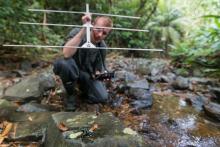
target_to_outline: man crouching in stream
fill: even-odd
[[[86,28],[77,29],[77,28],[72,30],[69,34],[63,48],[63,52],[64,58],[59,60],[55,61],[54,66],[54,73],[60,77],[67,92],[67,96],[64,100],[65,110],[68,111],[74,111],[76,108],[76,84],[79,83],[81,88],[82,92],[87,95],[87,101],[90,103],[106,103],[108,99],[108,94],[105,85],[101,81],[94,79],[94,75],[103,72],[106,68],[105,63],[106,53],[106,49],[98,49],[99,47],[107,47],[104,40],[110,33],[111,29],[107,28],[98,28],[101,27],[112,27],[113,23],[111,19],[105,16],[101,16],[96,18],[92,24],[94,26],[91,30],[91,41],[97,48],[97,49],[87,48],[79,49],[81,48],[70,48],[67,46],[82,46],[86,41]],[[91,15],[84,15],[82,18],[82,23],[84,24],[91,21]]]

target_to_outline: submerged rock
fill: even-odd
[[[207,100],[209,99],[203,96],[201,96],[190,94],[188,94],[186,99],[185,100],[188,104],[193,106],[196,110],[200,111],[203,110],[203,106],[208,103],[209,100]]]

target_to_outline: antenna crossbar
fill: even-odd
[[[128,50],[143,51],[163,51],[163,49],[156,49],[140,48],[118,48],[112,47],[114,48],[110,47],[90,47],[84,48],[86,47],[70,46],[66,46],[64,47],[71,48],[86,49],[100,49],[109,50],[107,49],[112,50]],[[15,45],[9,44],[11,45],[7,44],[2,45],[4,46],[11,47],[21,47],[28,48],[26,47],[41,48],[62,48],[65,46],[59,46],[43,45],[30,45],[32,44],[28,45],[17,45],[13,44]]]
[[[86,26],[78,25],[62,24],[45,23],[41,23],[25,22],[19,22],[20,24],[31,25],[37,25],[48,26],[52,26],[67,27],[77,27],[81,28]],[[123,28],[117,27],[95,27],[98,28],[105,28],[115,30],[123,31],[127,31],[142,32],[149,32],[148,30],[140,29]],[[92,27],[94,26],[89,26]]]
[[[55,10],[40,9],[27,9],[30,11],[36,12],[40,12],[55,13],[62,13],[77,14],[84,14],[87,12],[73,11],[69,11]],[[96,13],[90,12],[90,14],[95,15],[103,16],[118,17],[123,18],[136,19],[140,19],[140,17],[134,16],[119,15],[113,14]]]

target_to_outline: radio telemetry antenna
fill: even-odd
[[[75,25],[61,24],[43,23],[22,22],[19,23],[22,24],[31,25],[56,26],[73,27],[77,27],[81,28],[85,27],[86,29],[86,41],[81,47],[77,46],[76,47],[70,46],[66,46],[64,47],[73,48],[86,49],[90,48],[95,49],[102,49],[121,50],[128,50],[147,51],[163,51],[163,49],[156,49],[138,48],[122,48],[112,47],[114,48],[108,47],[107,48],[101,47],[97,47],[93,44],[91,42],[91,28],[93,28],[93,26],[90,20],[83,25]],[[85,12],[71,11],[67,11],[51,10],[33,9],[27,9],[30,11],[38,12],[57,13],[67,13],[78,14],[82,14],[91,15],[89,14],[97,15],[115,17],[125,18],[134,19],[140,19],[140,17],[131,16],[119,15],[110,14],[94,13],[90,13],[89,10],[89,4],[86,4],[86,14]],[[9,44],[5,44],[2,46],[15,47],[26,47],[45,48],[62,48],[65,46],[46,45],[37,45],[29,44],[23,45]],[[123,28],[111,27],[96,27],[99,28],[109,29],[116,30],[127,31],[144,32],[148,32],[148,30],[138,29]]]

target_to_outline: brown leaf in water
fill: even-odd
[[[61,121],[57,127],[59,128],[59,130],[63,131],[63,132],[68,130],[69,128],[62,122]]]

